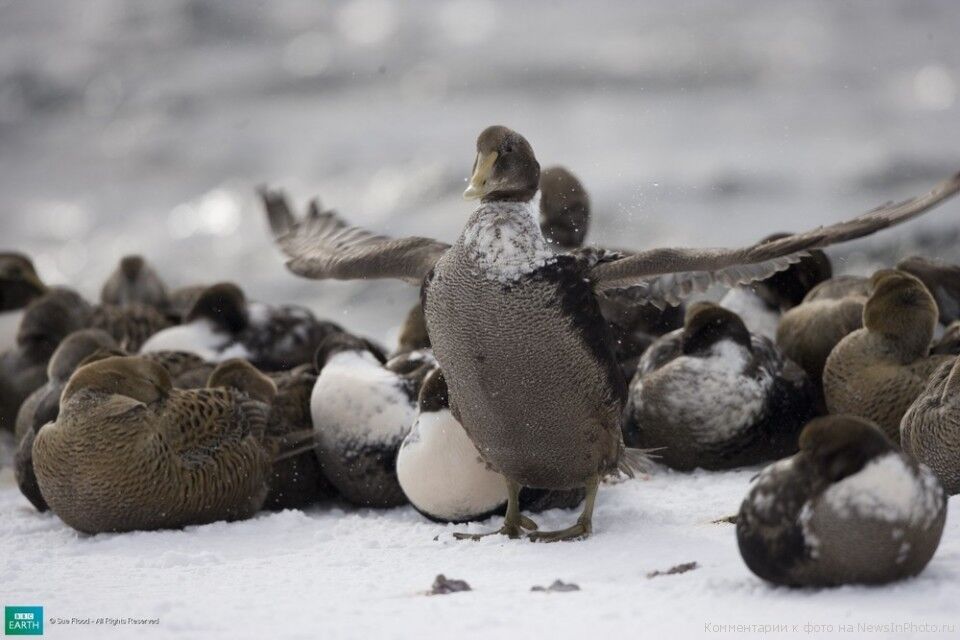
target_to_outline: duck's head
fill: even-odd
[[[867,420],[855,416],[845,415],[829,415],[812,420],[805,426],[799,437],[799,446],[801,454],[813,465],[821,477],[832,483],[858,472],[871,460],[894,449],[893,445],[879,427]]]
[[[117,346],[112,336],[99,329],[85,329],[71,334],[63,341],[54,353],[48,365],[48,378],[52,384],[40,389],[38,393],[43,394],[38,402],[34,413],[33,428],[38,429],[48,422],[56,421],[59,413],[61,392],[72,374],[80,367],[92,362],[110,357],[128,355]]]
[[[430,348],[431,344],[427,329],[424,313],[421,304],[417,303],[408,313],[401,328],[398,343],[398,348],[397,353],[403,353],[423,349]]]
[[[250,397],[266,403],[271,403],[277,395],[278,391],[276,385],[272,380],[257,369],[245,359],[236,358],[222,362],[211,372],[206,386],[210,388],[231,388],[239,390]]]
[[[31,301],[45,293],[47,288],[40,279],[30,259],[23,254],[12,252],[0,253],[0,312],[20,309],[24,307]]]
[[[914,276],[898,270],[888,269],[876,272],[871,279],[871,293],[864,307],[862,324],[871,332],[883,335],[898,344],[907,356],[915,358],[926,355],[933,337],[938,317],[938,308],[932,296],[921,281]]]
[[[777,272],[768,278],[755,284],[756,292],[772,307],[785,311],[801,303],[806,295],[818,284],[832,277],[832,263],[823,251],[814,249],[801,259],[784,270]],[[763,241],[774,241],[790,235],[786,233],[777,233],[766,237]]]
[[[91,355],[101,351],[108,352],[114,355],[120,355],[120,347],[111,335],[100,329],[83,329],[72,333],[63,340],[54,352],[48,365],[48,377],[53,380],[66,381],[79,366]]]
[[[740,317],[735,313],[710,302],[698,302],[687,308],[681,340],[683,354],[702,353],[708,351],[714,345],[723,340],[729,340],[746,348],[751,349],[751,335]]]
[[[382,364],[386,363],[387,359],[382,349],[369,340],[344,332],[338,332],[327,336],[315,352],[314,361],[315,368],[318,373],[322,371],[331,358],[337,354],[349,352],[360,353],[369,353]]]
[[[231,333],[237,333],[248,327],[249,321],[247,305],[244,293],[238,286],[232,283],[219,283],[206,288],[196,298],[183,320],[187,323],[202,319],[207,320]]]
[[[420,388],[418,403],[420,412],[422,413],[435,412],[449,408],[448,388],[442,371],[438,368],[434,368],[425,378]]]
[[[463,195],[466,200],[479,199],[484,202],[493,201],[513,201],[526,202],[531,200],[539,189],[540,168],[530,144],[522,135],[505,127],[497,125],[489,127],[480,134],[477,140],[477,153],[468,187]]]
[[[589,196],[580,181],[564,167],[556,166],[545,169],[541,172],[539,186],[541,194],[540,205],[540,226],[546,241],[565,249],[573,249],[583,245],[589,227],[590,209]]]
[[[168,302],[167,288],[155,270],[139,255],[130,255],[122,258],[114,271],[106,281],[101,291],[101,302],[105,304],[118,305],[127,305],[135,303],[140,303],[163,308]]]
[[[80,295],[69,289],[56,287],[50,290],[44,295],[30,303],[25,311],[18,330],[17,339],[18,345],[31,351],[38,356],[49,357],[63,339],[73,332],[86,327],[92,314],[92,308]]]
[[[65,388],[61,397],[61,405],[65,404],[71,396],[82,390],[90,390],[109,395],[118,395],[148,404],[164,399],[169,394],[173,387],[169,374],[165,368],[156,362],[135,356],[117,356],[101,359],[79,367],[71,377]]]

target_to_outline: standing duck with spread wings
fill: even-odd
[[[498,533],[516,537],[536,526],[520,514],[517,499],[521,486],[549,489],[587,488],[584,510],[575,525],[557,532],[529,532],[530,539],[550,541],[585,537],[591,532],[595,499],[600,478],[618,469],[630,474],[646,463],[644,452],[624,447],[619,424],[627,390],[597,304],[597,296],[616,295],[661,306],[678,303],[686,296],[716,282],[732,286],[764,278],[798,260],[805,251],[856,238],[916,217],[960,191],[960,173],[924,195],[895,205],[884,206],[846,222],[737,249],[653,249],[626,256],[599,251],[554,253],[540,231],[536,204],[540,167],[526,138],[502,126],[492,126],[480,133],[472,176],[463,197],[481,201],[454,245],[420,237],[393,239],[350,226],[335,214],[313,206],[305,219],[297,220],[278,193],[263,192],[272,230],[294,273],[316,279],[398,278],[422,286],[422,304],[433,349],[448,382],[450,407],[488,464],[507,479],[509,500],[505,521]]]

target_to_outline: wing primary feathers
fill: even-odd
[[[449,245],[429,238],[411,237],[394,239],[352,226],[332,211],[323,209],[319,201],[315,199],[309,204],[307,214],[298,221],[292,212],[282,192],[261,189],[261,196],[276,244],[288,258],[287,267],[296,274],[313,279],[358,279],[395,278],[419,285],[442,254],[448,249]]]
[[[295,217],[283,192],[279,190],[273,190],[261,185],[257,190],[267,215],[272,234],[275,238],[284,235],[292,229],[296,222]]]
[[[919,216],[960,192],[960,173],[956,173],[925,194],[899,202],[882,205],[847,221],[737,249],[713,248],[660,248],[640,252],[614,260],[597,263],[589,272],[596,290],[609,297],[622,297],[639,302],[656,303],[658,299],[675,305],[691,294],[704,291],[715,282],[733,286],[761,280],[787,268],[805,255],[807,251],[863,237]]]

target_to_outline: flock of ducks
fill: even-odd
[[[657,462],[676,469],[726,469],[772,462],[757,477],[735,520],[740,551],[749,569],[767,581],[794,586],[886,582],[919,573],[934,554],[944,527],[947,494],[960,493],[960,267],[913,256],[868,278],[835,275],[822,247],[869,234],[920,215],[960,190],[960,174],[916,198],[876,209],[849,221],[799,234],[776,234],[744,249],[657,249],[635,252],[583,247],[590,216],[589,196],[576,178],[562,167],[541,170],[527,139],[504,126],[482,131],[466,196],[481,201],[454,245],[422,237],[390,238],[353,227],[315,201],[300,219],[279,191],[261,190],[270,227],[293,272],[310,278],[396,278],[421,287],[421,301],[405,318],[393,351],[296,306],[254,303],[232,282],[171,289],[142,257],[123,257],[94,305],[69,288],[45,286],[26,255],[0,253],[0,428],[16,432],[15,474],[21,491],[39,511],[50,509],[68,525],[86,534],[164,528],[247,518],[264,509],[297,508],[335,498],[360,506],[385,508],[409,503],[426,517],[441,522],[466,522],[504,513],[500,534],[550,542],[589,536],[598,487],[609,475],[635,475]],[[580,517],[567,529],[544,533],[526,513],[582,505]],[[728,287],[719,301],[683,302],[715,285]]]

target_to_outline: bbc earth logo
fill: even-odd
[[[5,613],[4,634],[10,636],[30,636],[43,635],[44,618],[43,615],[43,607],[39,606],[5,606]]]

